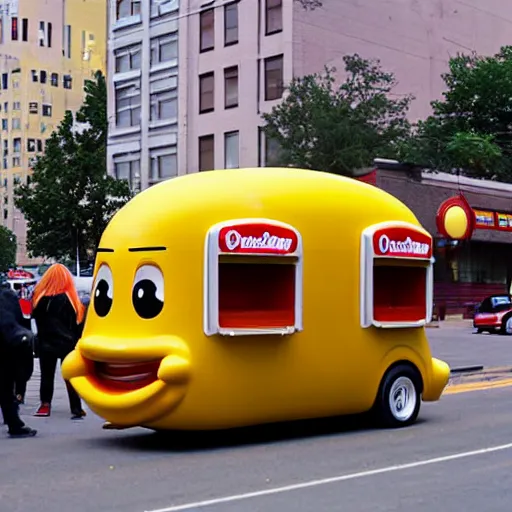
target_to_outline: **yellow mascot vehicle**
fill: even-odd
[[[136,196],[115,215],[104,232],[98,250],[91,301],[83,337],[63,364],[63,373],[94,412],[105,419],[111,428],[146,427],[152,429],[208,430],[373,411],[381,424],[398,428],[415,422],[422,401],[438,401],[449,379],[448,364],[432,357],[424,328],[432,313],[433,277],[433,239],[404,204],[378,188],[351,179],[315,171],[275,168],[208,171],[180,177],[156,185]]]

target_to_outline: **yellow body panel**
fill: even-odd
[[[293,169],[252,169],[215,171],[174,178],[140,193],[115,215],[103,235],[100,246],[115,252],[98,252],[96,270],[106,262],[113,274],[113,303],[109,314],[102,319],[95,313],[92,296],[83,337],[64,363],[63,372],[94,412],[114,424],[165,429],[216,429],[277,421],[364,412],[372,407],[383,375],[392,363],[402,360],[413,362],[420,371],[424,382],[423,400],[438,400],[448,380],[449,368],[445,363],[432,358],[424,328],[386,329],[360,327],[360,251],[362,231],[370,225],[393,220],[420,225],[412,212],[396,198],[375,187],[350,179],[319,172]],[[301,234],[303,247],[303,330],[290,335],[206,336],[203,331],[203,286],[206,233],[214,224],[239,218],[269,218],[292,225]],[[137,391],[113,393],[96,385],[86,360],[110,362],[137,362],[162,359],[157,381]],[[157,264],[165,277],[165,302],[161,314],[151,320],[140,319],[132,305],[132,284],[137,268],[146,263]],[[129,252],[130,247],[164,247],[166,251]]]

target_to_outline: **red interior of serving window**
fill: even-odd
[[[268,263],[261,261],[250,263],[219,262],[219,324],[221,328],[237,328],[241,329],[274,328],[293,326],[295,322],[295,274],[296,268],[293,263],[287,264]]]
[[[374,319],[381,322],[417,322],[426,318],[426,276],[427,268],[420,266],[380,266],[374,266],[374,281],[373,286],[374,292]]]

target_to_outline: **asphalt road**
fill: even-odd
[[[448,322],[442,322],[440,328],[426,329],[429,339],[433,355],[446,361],[451,368],[475,365],[481,365],[488,367],[512,365],[512,336],[506,336],[495,334],[475,334],[471,322]]]
[[[424,404],[418,424],[403,430],[375,430],[361,418],[298,423],[232,432],[228,435],[157,435],[141,429],[119,432],[101,430],[101,419],[91,416],[80,422],[70,421],[62,386],[59,386],[52,418],[26,418],[29,424],[39,429],[40,435],[34,439],[12,440],[0,435],[0,511],[5,512],[52,512],[58,509],[80,512],[129,512],[193,510],[209,512],[329,512],[342,509],[354,512],[403,510],[457,512],[463,510],[508,511],[512,497],[512,394],[510,388],[447,395],[438,403]],[[437,356],[450,350],[441,339],[443,328],[429,331]],[[31,382],[24,412],[29,415],[37,404],[37,382]],[[507,364],[491,345],[480,351],[501,364]],[[475,336],[466,333],[467,352],[470,359]],[[209,500],[214,502],[204,507],[196,505]]]

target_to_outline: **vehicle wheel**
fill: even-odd
[[[512,335],[512,315],[509,315],[503,319],[501,329],[501,334],[506,335]]]
[[[413,424],[416,420],[418,416],[421,404],[421,379],[416,369],[411,366],[405,365],[399,365],[389,370],[385,375],[381,383],[375,405],[375,412],[377,421],[381,426],[389,428],[398,428],[407,426]]]
[[[484,332],[483,329],[478,328],[476,332],[479,334],[483,333]]]

